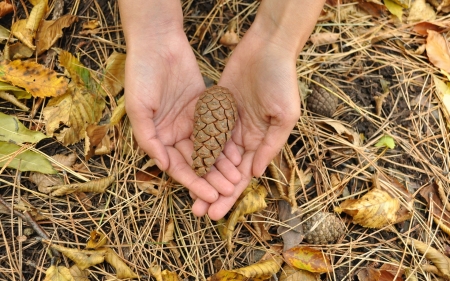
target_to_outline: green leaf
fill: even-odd
[[[0,141],[3,141],[20,144],[25,143],[36,143],[41,140],[49,137],[44,134],[40,132],[27,129],[16,117],[5,114],[0,112]]]
[[[31,98],[31,94],[21,88],[19,88],[8,83],[2,82],[0,80],[0,91],[8,91],[13,93],[16,98],[21,99],[27,99]]]
[[[390,12],[392,14],[395,16],[402,22],[403,9],[401,5],[398,4],[393,1],[389,0],[384,0],[384,3],[387,8]]]
[[[375,144],[375,147],[387,147],[391,149],[395,148],[395,142],[393,138],[390,136],[386,135],[382,137],[381,137],[379,141]]]
[[[26,150],[16,155],[15,154],[21,147],[15,144],[0,141],[0,167],[7,165],[7,167],[19,170],[20,171],[33,171],[42,173],[47,174],[56,174],[57,172],[52,166],[50,162],[46,157],[41,154],[32,151]],[[14,159],[10,160],[12,156]]]

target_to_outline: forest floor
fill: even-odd
[[[48,12],[43,15],[49,21],[71,14],[58,24],[63,32],[58,40],[38,54],[11,36],[0,34],[4,50],[0,70],[36,67],[35,62],[71,81],[63,97],[73,106],[65,112],[62,97],[41,96],[33,89],[7,78],[0,80],[26,89],[30,96],[1,84],[0,90],[16,97],[15,101],[0,99],[0,130],[0,280],[108,280],[132,278],[147,280],[300,280],[450,280],[450,209],[449,205],[450,183],[449,125],[450,119],[450,57],[448,42],[450,20],[444,4],[448,2],[417,0],[402,8],[394,2],[328,1],[313,33],[297,60],[297,71],[303,112],[283,150],[263,176],[250,186],[245,203],[261,206],[237,222],[243,211],[239,206],[222,221],[216,222],[206,217],[196,218],[191,211],[192,201],[186,189],[157,168],[135,143],[128,119],[120,113],[123,108],[123,70],[126,47],[121,25],[117,1],[99,0],[74,1],[50,0]],[[182,0],[184,26],[206,84],[210,86],[217,82],[232,51],[229,46],[235,38],[242,38],[254,19],[260,2],[247,0],[204,1]],[[330,118],[309,112],[306,101],[313,84],[339,99],[336,110]],[[8,123],[18,121],[28,129],[52,136],[35,141],[15,142],[18,148],[6,153],[2,143],[11,143],[11,138],[2,138]],[[9,30],[14,22],[31,17],[41,1],[14,1],[15,8],[0,18],[0,25]],[[38,164],[38,156],[53,164],[54,174],[42,175],[40,168],[25,170],[25,152],[34,153],[30,161]],[[342,224],[345,228],[329,243],[312,244],[311,236],[322,237]],[[305,271],[293,269],[281,260],[289,260],[286,250],[293,247],[294,265],[303,263]],[[71,117],[81,112],[88,112],[89,117]],[[321,214],[312,219],[312,229],[305,229],[314,214]],[[8,58],[23,64],[8,64]],[[314,262],[306,260],[309,255],[315,258]],[[45,36],[54,37],[49,31]]]

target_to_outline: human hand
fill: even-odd
[[[215,202],[220,195],[231,195],[234,191],[234,184],[240,181],[240,174],[236,168],[236,162],[233,163],[223,155],[219,156],[214,168],[203,178],[198,177],[191,168],[191,155],[193,151],[193,144],[190,138],[193,128],[193,120],[195,105],[199,96],[204,90],[205,86],[193,53],[185,35],[182,30],[173,30],[145,41],[141,41],[139,45],[132,45],[127,55],[125,85],[125,101],[127,113],[133,127],[133,133],[139,145],[147,154],[153,158],[159,167],[206,202]]]

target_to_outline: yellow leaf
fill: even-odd
[[[450,52],[447,41],[442,35],[435,31],[431,30],[427,30],[428,35],[426,45],[427,54],[429,59],[432,64],[447,72],[450,72]]]
[[[315,281],[320,280],[317,273],[313,273],[305,270],[297,269],[292,267],[287,264],[286,263],[283,267],[279,281]]]
[[[242,217],[247,214],[253,213],[264,209],[268,206],[265,201],[265,197],[267,196],[267,191],[264,186],[258,184],[256,180],[253,179],[244,191],[240,198],[236,203],[235,208],[228,219],[226,225],[226,234],[228,242],[228,248],[231,249],[232,245],[231,239],[232,239],[233,232],[238,221]]]
[[[11,33],[16,37],[24,44],[28,47],[33,50],[35,50],[36,46],[35,48],[33,41],[34,41],[34,35],[31,30],[27,29],[26,27],[27,21],[26,19],[22,19],[17,21],[12,24],[11,29]]]
[[[38,131],[29,130],[29,129],[25,127],[22,123],[18,121],[17,117],[8,115],[0,112],[0,141],[4,141],[18,144],[27,143],[36,143],[43,139],[48,137],[42,133]]]
[[[106,69],[104,77],[101,83],[101,88],[110,96],[114,97],[122,90],[124,86],[125,76],[125,67],[126,55],[121,53],[114,52],[106,61]]]
[[[237,269],[231,271],[242,275],[248,278],[261,278],[263,279],[268,278],[277,273],[281,268],[283,261],[282,256],[275,256],[267,260],[260,261],[254,264],[244,267]]]
[[[0,81],[4,81],[25,89],[35,97],[42,97],[59,96],[65,93],[67,89],[67,81],[62,77],[58,77],[54,71],[44,67],[43,65],[30,61],[24,61],[16,60],[14,61],[4,61],[0,63]]]
[[[112,115],[110,121],[110,125],[113,126],[118,124],[122,117],[126,114],[125,105],[125,96],[123,96],[118,100],[117,105],[117,107],[113,110]]]
[[[100,119],[105,105],[104,101],[101,97],[97,97],[89,93],[76,89],[69,88],[66,94],[51,99],[43,111],[44,119],[46,122],[46,130],[48,135],[52,136],[59,127],[62,122],[67,128],[62,129],[60,133],[56,134],[57,139],[65,145],[73,144],[82,139],[85,135],[87,125],[97,123]]]
[[[115,176],[113,175],[108,177],[90,181],[89,182],[72,184],[68,185],[61,185],[53,186],[50,188],[52,191],[51,196],[60,196],[69,194],[77,192],[87,192],[104,193],[107,187],[109,187],[115,180]]]
[[[38,55],[51,48],[55,44],[58,39],[62,37],[63,33],[63,29],[68,27],[78,20],[78,17],[69,14],[61,17],[56,20],[48,21],[43,21],[37,33],[36,38],[37,38],[36,43],[36,52]]]
[[[50,248],[58,251],[71,260],[76,263],[76,264],[80,270],[83,270],[103,262],[105,260],[105,256],[108,250],[107,249],[87,250],[80,250],[71,248],[67,248],[59,245],[53,244],[47,240],[42,240],[43,243],[49,244]]]
[[[402,18],[403,12],[402,6],[397,3],[394,1],[388,0],[384,0],[384,3],[390,13],[397,17],[400,21],[401,22],[402,22]]]
[[[238,273],[226,270],[220,270],[220,271],[212,276],[211,275],[210,281],[246,281],[249,279],[248,278]]]
[[[409,238],[406,242],[407,245],[410,245],[415,247],[420,253],[424,254],[426,258],[432,262],[444,276],[448,279],[450,279],[450,259],[436,249],[427,244],[415,239]]]
[[[436,14],[434,10],[431,6],[431,5],[426,2],[426,0],[416,0],[412,3],[407,20],[408,23],[412,23],[424,21],[430,21],[436,19]]]
[[[59,54],[59,59],[60,65],[64,67],[67,71],[72,80],[78,86],[82,86],[90,90],[92,86],[91,76],[89,71],[80,61],[67,51],[61,50]]]
[[[92,230],[90,234],[90,238],[86,246],[87,249],[97,249],[107,244],[108,242],[108,240],[105,234],[102,233],[95,230]]]
[[[28,20],[27,18],[26,29],[30,30],[33,35],[33,39],[35,36],[36,32],[43,17],[47,10],[48,6],[48,0],[38,0],[40,1],[36,1],[34,6],[30,13]]]
[[[110,248],[109,247],[106,251],[105,261],[115,268],[117,277],[119,279],[134,278],[138,278],[137,274],[134,273],[128,266],[125,262],[123,262],[121,258]]]
[[[330,272],[333,270],[331,264],[329,260],[322,251],[310,247],[302,246],[297,246],[283,252],[283,256],[288,264],[293,267],[311,272],[322,273]]]
[[[167,270],[161,271],[161,267],[158,265],[152,265],[148,270],[148,271],[152,277],[153,276],[156,280],[157,281],[181,281],[181,280],[178,275],[174,272],[169,271]]]
[[[47,269],[46,274],[44,281],[75,281],[68,268],[61,266],[55,267],[57,266],[53,265]]]
[[[80,270],[76,264],[75,264],[69,268],[69,270],[75,281],[89,281],[89,271],[87,270]]]
[[[433,75],[433,81],[434,81],[439,99],[442,103],[442,109],[447,119],[447,122],[450,123],[450,87],[436,76]]]
[[[341,203],[339,207],[335,207],[335,212],[339,213],[344,212],[352,216],[353,218],[353,223],[362,225],[362,226],[370,228],[381,228],[397,221],[397,217],[396,213],[400,208],[400,201],[396,198],[392,198],[387,192],[377,188],[374,188],[359,199],[348,199]]]

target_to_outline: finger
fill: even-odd
[[[220,155],[217,161],[214,165],[217,170],[231,183],[233,184],[233,186],[232,190],[228,193],[223,193],[219,191],[222,195],[228,196],[232,194],[234,190],[234,185],[239,183],[241,179],[241,175],[238,169],[237,168],[225,155],[221,154],[221,158]]]
[[[235,188],[234,184],[229,181],[224,175],[213,166],[209,172],[205,175],[202,177],[205,179],[221,194],[225,196],[229,196],[233,194]],[[232,169],[236,170],[237,173],[239,173],[236,168],[232,164]],[[226,161],[226,159],[223,160]],[[240,178],[240,173],[239,176]]]
[[[201,217],[207,214],[210,204],[200,199],[196,199],[192,207],[192,211],[195,216],[200,217]]]
[[[242,160],[242,156],[243,152],[242,150],[242,154],[239,150],[238,146],[235,144],[233,140],[229,140],[226,144],[224,148],[223,153],[231,162],[234,166],[238,166],[241,162]]]
[[[237,200],[249,183],[252,177],[251,174],[251,170],[254,155],[254,151],[249,151],[244,154],[241,165],[237,168],[241,171],[242,178],[239,184],[235,188],[233,195],[226,197],[221,195],[218,200],[214,202],[209,206],[208,213],[209,217],[213,220],[218,220],[224,217],[226,214],[233,206]]]
[[[177,181],[186,187],[195,194],[201,199],[205,201],[210,203],[214,202],[218,199],[219,195],[215,188],[204,179],[197,176],[190,166],[181,154],[176,148],[172,147],[166,147],[170,159],[169,166],[167,170],[168,174],[170,175]]]
[[[189,194],[192,199],[195,200],[199,197],[197,196],[191,191],[189,191]]]
[[[252,171],[254,177],[260,177],[264,172],[266,168],[283,146],[288,138],[291,131],[294,126],[296,121],[285,124],[281,126],[273,125],[269,127],[267,133],[261,143],[257,148],[253,162],[253,166]]]

